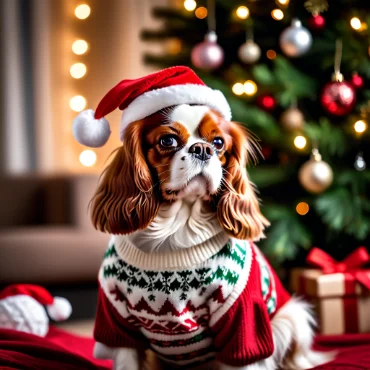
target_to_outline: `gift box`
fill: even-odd
[[[307,263],[319,268],[315,269],[309,268],[293,269],[291,277],[291,287],[297,296],[303,296],[312,303],[317,314],[319,325],[319,330],[321,334],[330,335],[348,333],[370,332],[370,269],[362,268],[369,262],[370,258],[365,248],[361,246],[341,262],[336,261],[325,252],[317,248],[313,248],[307,257]]]

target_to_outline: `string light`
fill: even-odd
[[[245,92],[244,87],[244,85],[242,83],[238,82],[233,85],[232,90],[235,95],[239,95],[239,96],[243,94]]]
[[[196,8],[197,4],[195,0],[185,0],[184,3],[184,8],[188,11],[192,11]]]
[[[309,211],[309,205],[305,202],[301,202],[297,204],[296,209],[296,210],[298,214],[304,216],[302,215],[306,215]]]
[[[195,14],[198,19],[203,19],[207,17],[208,13],[208,12],[207,8],[204,7],[200,7],[196,9]]]
[[[267,51],[266,54],[267,58],[271,60],[275,59],[276,57],[276,52],[273,50],[271,49]]]
[[[89,17],[91,11],[90,7],[86,4],[81,4],[75,8],[75,16],[79,19],[83,20]]]
[[[367,128],[367,124],[364,120],[360,120],[358,121],[354,124],[354,128],[357,133],[363,133]]]
[[[71,66],[70,71],[71,76],[76,79],[80,79],[80,78],[84,77],[87,71],[86,65],[83,63],[76,63]]]
[[[86,167],[90,167],[94,165],[96,163],[97,157],[96,153],[94,151],[90,150],[85,150],[80,153],[79,159],[82,165]]]
[[[85,54],[88,49],[88,43],[84,40],[76,40],[72,45],[72,50],[75,54],[80,55]]]
[[[87,104],[86,100],[83,96],[79,95],[77,95],[70,99],[70,107],[73,111],[77,112],[81,112],[86,106]]]
[[[236,11],[236,15],[241,19],[243,19],[243,20],[248,18],[250,13],[249,9],[245,6],[239,6]]]
[[[352,28],[356,30],[360,30],[362,25],[362,24],[361,20],[357,17],[353,17],[350,21],[350,24]]]
[[[271,15],[273,19],[278,20],[282,20],[284,18],[284,14],[282,10],[280,9],[275,9],[271,11]]]
[[[244,90],[245,94],[249,96],[253,96],[257,91],[257,86],[254,81],[251,80],[247,80],[244,84]]]
[[[281,5],[286,6],[289,4],[290,0],[277,0],[276,2]]]
[[[306,145],[307,141],[305,137],[303,136],[296,136],[294,140],[294,145],[299,149],[303,149]]]

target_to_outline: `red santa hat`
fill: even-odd
[[[15,284],[7,287],[0,292],[0,300],[10,297],[17,296],[26,295],[32,297],[42,305],[46,306],[46,309],[50,317],[51,318],[56,321],[62,321],[67,319],[71,315],[72,309],[70,302],[66,299],[62,297],[53,297],[46,289],[42,287],[37,285],[25,284]]]
[[[91,109],[81,112],[75,119],[73,123],[73,133],[77,141],[84,145],[91,147],[102,147],[107,141],[111,133],[109,123],[104,117],[117,108],[123,110],[120,128],[120,139],[122,140],[124,131],[128,124],[146,117],[164,108],[181,104],[188,104],[205,105],[217,111],[227,120],[231,120],[231,111],[228,103],[221,91],[210,89],[190,68],[183,66],[176,66],[133,80],[122,80],[106,94],[100,102],[95,112]]]

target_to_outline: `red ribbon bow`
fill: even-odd
[[[354,279],[365,287],[370,290],[370,278],[367,273],[363,270],[360,269],[370,261],[370,257],[365,247],[360,247],[348,255],[343,261],[339,262],[337,261],[328,254],[322,250],[316,247],[314,247],[309,253],[306,259],[307,263],[314,266],[318,267],[323,270],[323,274],[342,273],[348,273],[352,275]]]

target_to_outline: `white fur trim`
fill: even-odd
[[[75,139],[81,144],[90,147],[95,148],[102,147],[108,140],[110,136],[111,132],[110,127],[108,121],[104,118],[99,119],[95,119],[93,110],[90,109],[83,111],[74,119],[72,128]]]
[[[68,319],[72,312],[72,307],[70,303],[66,298],[60,297],[54,297],[54,301],[52,305],[50,305],[46,306],[49,315],[53,320],[58,321],[62,321]]]
[[[123,111],[122,116],[120,130],[120,137],[122,141],[123,132],[128,124],[146,117],[164,108],[171,106],[183,104],[190,104],[205,105],[219,112],[227,120],[231,120],[231,111],[228,102],[220,90],[214,90],[207,86],[194,84],[186,84],[184,85],[178,85],[170,86],[146,92],[137,98]]]

